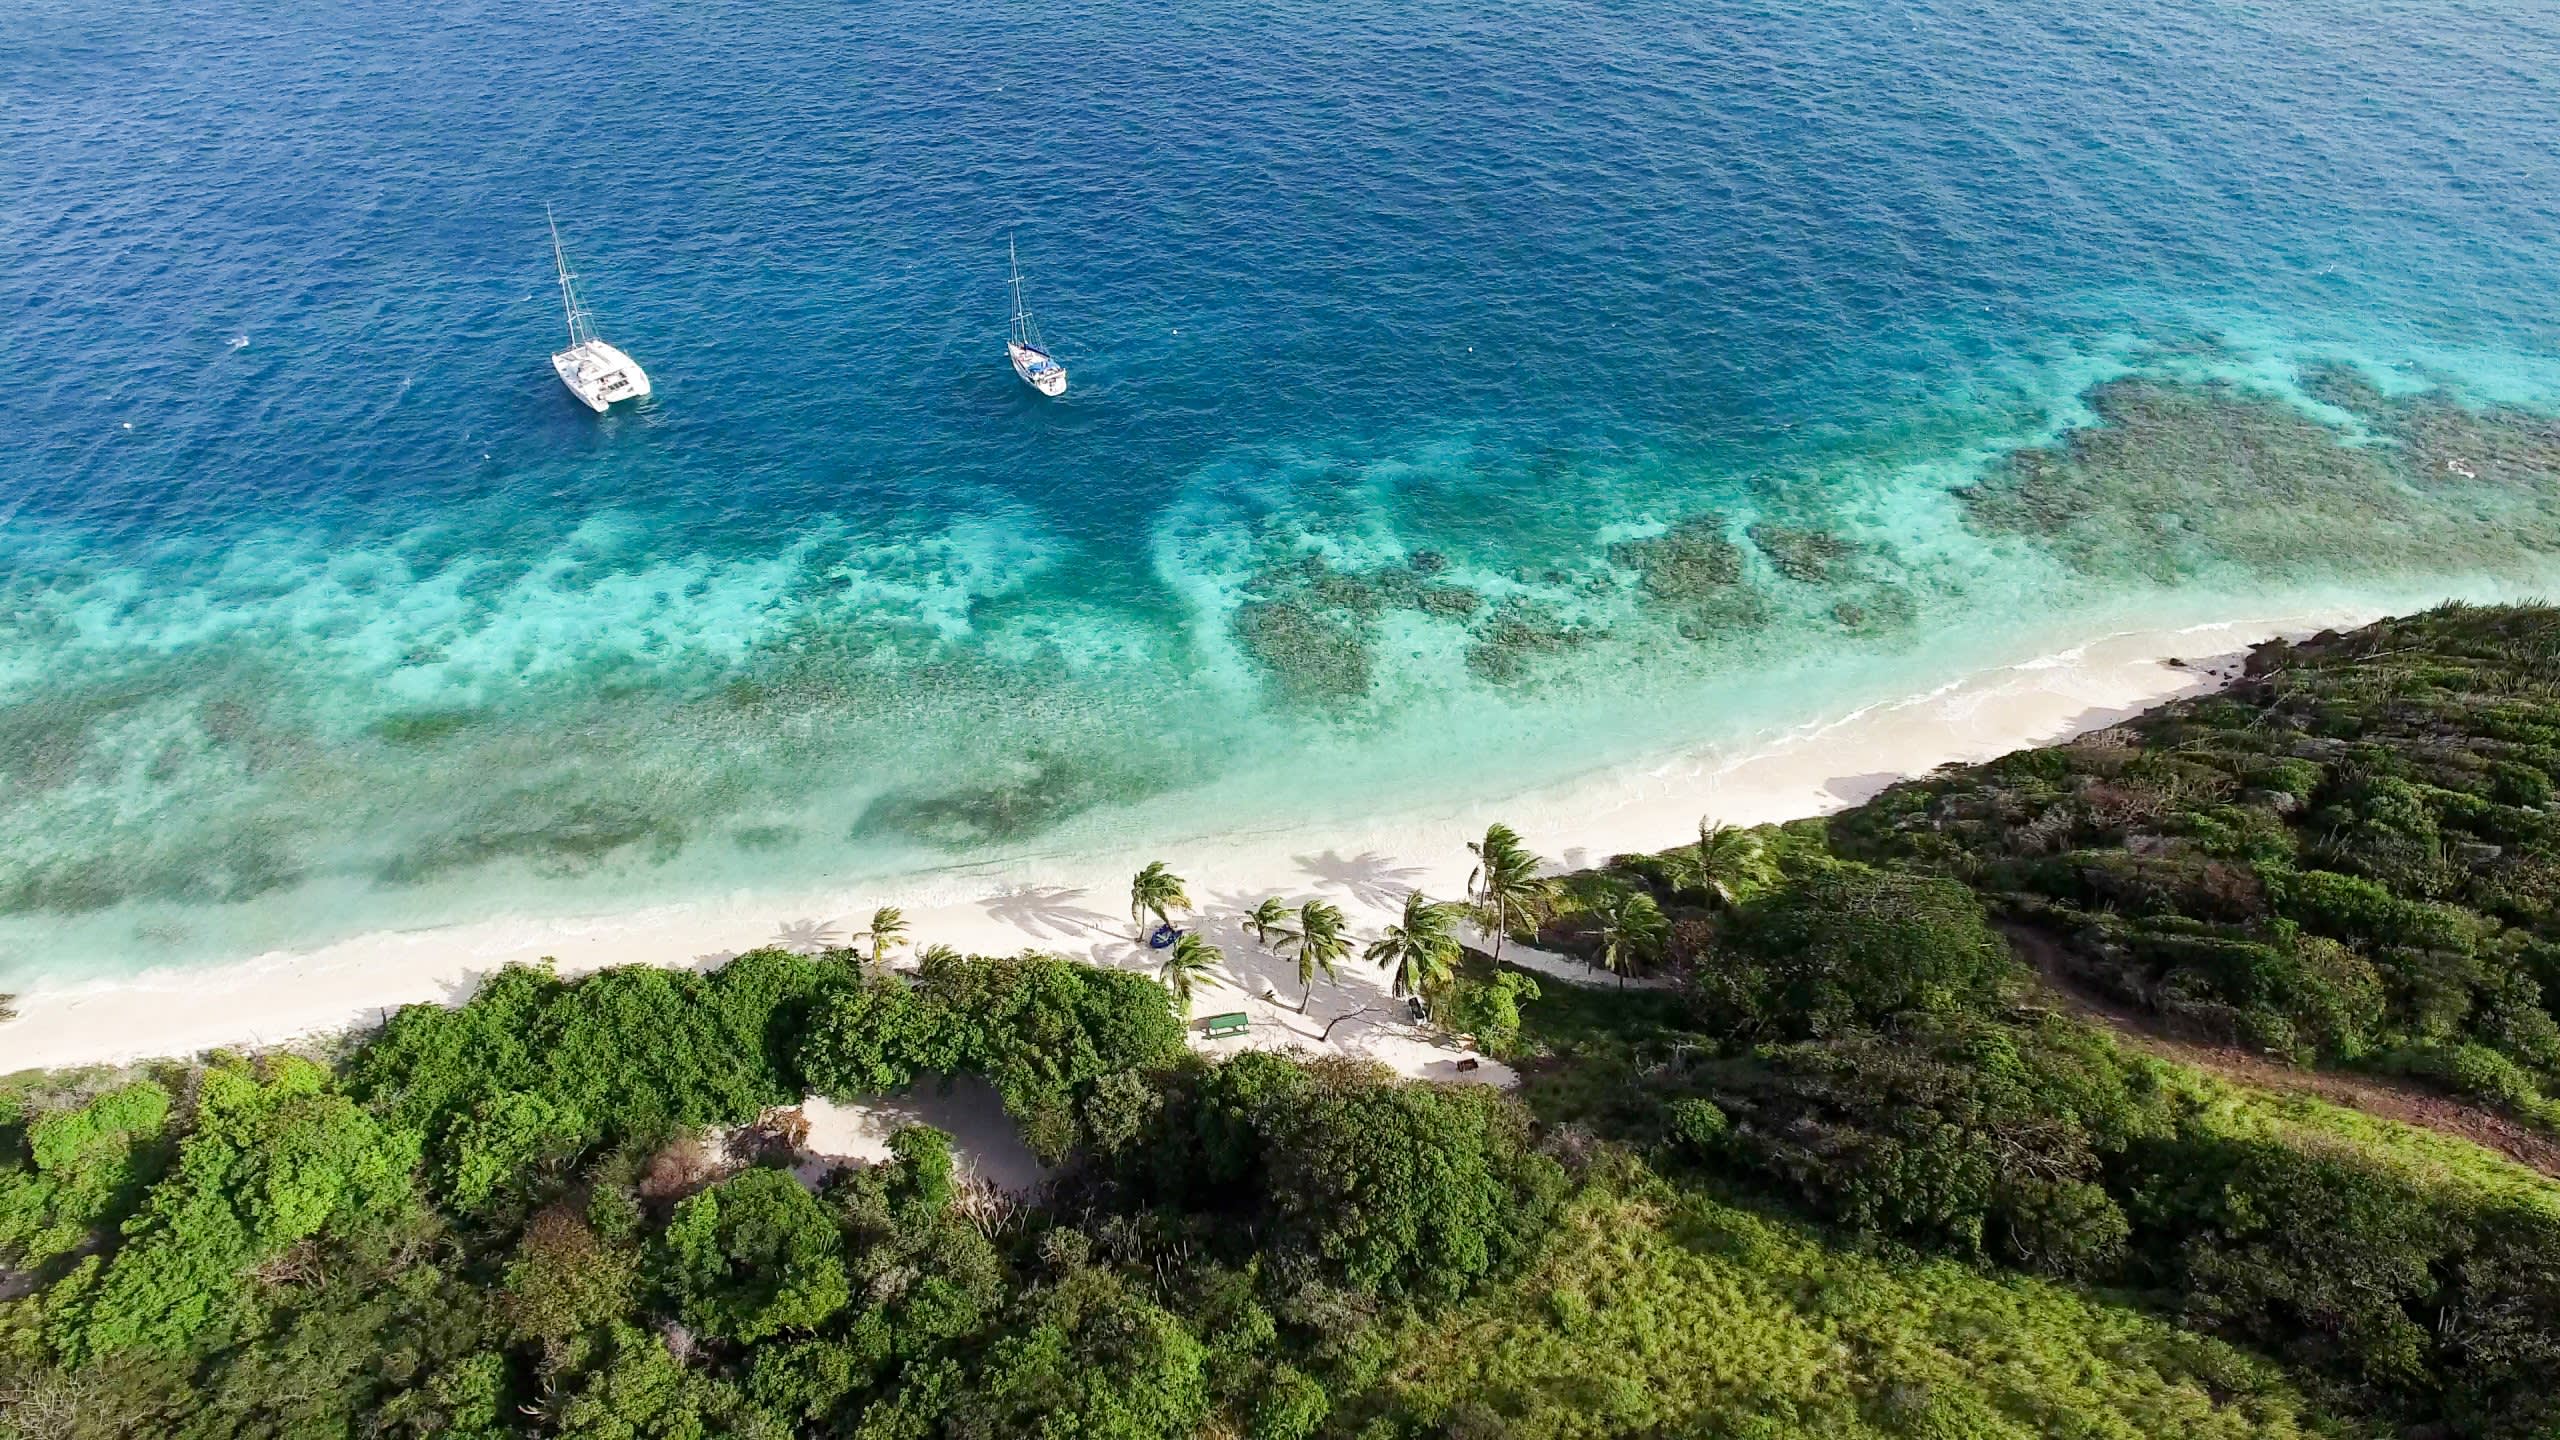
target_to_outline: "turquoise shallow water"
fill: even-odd
[[[2536,3],[1884,3],[1038,6],[457,7],[194,5],[138,25],[58,0],[0,14],[0,270],[0,708],[0,983],[222,957],[376,929],[855,879],[972,859],[1366,812],[1533,784],[1679,744],[1748,738],[2101,628],[2468,587],[2543,589],[2560,550],[2560,16]],[[554,202],[605,334],[649,367],[659,396],[599,420],[561,392],[542,202]],[[1002,364],[1006,234],[1075,388],[1044,403]]]

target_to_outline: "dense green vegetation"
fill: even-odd
[[[2194,1030],[2310,1062],[2354,1064],[2417,1074],[2547,1123],[2560,1117],[2543,1092],[2560,1085],[2560,1024],[2552,1012],[2560,955],[2560,610],[2455,607],[2339,635],[2259,648],[2245,678],[2222,695],[2168,706],[2124,727],[1896,788],[1834,823],[1831,843],[1841,854],[1963,877],[2013,914],[2068,936],[2076,979]]]
[[[1641,895],[1672,917],[1656,959],[1681,989],[1602,1005],[1548,986],[1519,1045],[1571,1059],[1538,1072],[1528,1096],[1549,1122],[1584,1124],[1856,1234],[2132,1292],[2189,1325],[2282,1358],[2341,1410],[2472,1433],[2540,1434],[2560,1420],[2539,1379],[2560,1357],[2560,1190],[2468,1146],[2252,1099],[2129,1054],[2038,1002],[1993,917],[2041,934],[2075,981],[2176,1024],[2305,1063],[2357,1064],[2412,1075],[2540,1122],[2555,1060],[2550,886],[2560,886],[2560,704],[2560,611],[2452,607],[2347,635],[2261,648],[2239,686],[2079,740],[1895,787],[1864,807],[1763,837],[1771,872],[1739,884],[1723,837],[1564,880],[1541,918],[1548,942],[1609,963],[1613,917]]]
[[[1409,1086],[1367,1067],[1249,1055],[1216,1067],[1189,1060],[1163,992],[1144,978],[1047,959],[927,957],[911,979],[769,950],[706,974],[618,969],[567,984],[538,969],[504,971],[463,1008],[411,1007],[331,1070],[296,1056],[217,1060],[99,1089],[22,1093],[0,1190],[0,1244],[34,1292],[0,1308],[0,1386],[18,1435],[432,1434],[1173,1436],[1216,1428],[1304,1435],[1330,1411],[1331,1354],[1375,1359],[1393,1313],[1458,1297],[1535,1246],[1569,1181],[1516,1106],[1490,1090]],[[790,1171],[789,1102],[807,1085],[850,1097],[898,1088],[925,1073],[981,1075],[1054,1158],[1077,1157],[1052,1208],[1036,1212],[958,1187],[946,1136],[917,1126],[896,1136],[893,1161],[807,1189]]]
[[[1456,949],[1457,907],[1418,897],[1359,953],[1447,1029],[1521,1065],[1520,1091],[1401,1081],[1364,1064],[1249,1052],[1211,1062],[1184,1046],[1178,989],[1217,959],[1196,949],[1158,981],[1045,957],[969,958],[931,947],[900,975],[878,964],[906,938],[895,910],[873,917],[866,954],[750,953],[713,972],[504,970],[461,1008],[411,1007],[331,1063],[277,1054],[0,1085],[0,1436],[911,1437],[1298,1437],[2542,1435],[2560,1425],[2560,1185],[2459,1140],[2236,1087],[2134,1053],[2046,1002],[1997,924],[2032,926],[2117,1000],[2306,1062],[2390,1067],[2537,1117],[2549,1068],[2539,825],[2560,768],[2560,707],[2543,733],[2537,689],[2560,675],[2560,616],[2456,610],[2261,655],[2248,683],[2098,738],[1910,784],[1836,820],[1756,833],[1704,826],[1695,845],[1550,882],[1517,834],[1486,833],[1465,907],[1505,937],[1532,934],[1649,985],[1573,986]],[[948,1136],[911,1126],[884,1163],[800,1179],[804,1096],[856,1100],[964,1074],[985,1080],[1057,1179],[1035,1204],[961,1184]],[[1356,952],[1336,909],[1261,906],[1247,929],[1313,983]],[[1162,922],[1191,904],[1178,878],[1156,865],[1133,881],[1132,922]]]
[[[872,974],[841,958],[756,952],[707,975],[624,969],[565,983],[538,969],[504,971],[463,1008],[412,1007],[330,1069],[298,1057],[223,1058],[131,1079],[21,1084],[0,1187],[0,1238],[20,1280],[0,1303],[0,1433],[34,1436],[1363,1436],[1715,1433],[1932,1434],[1967,1416],[2020,1436],[2070,1414],[2102,1433],[2298,1434],[2314,1413],[2274,1366],[2120,1306],[1946,1261],[1850,1257],[1801,1224],[1753,1214],[1678,1183],[1491,1088],[1403,1083],[1363,1063],[1247,1053],[1216,1064],[1189,1056],[1162,991],[1142,978],[1047,959],[927,957],[912,978]],[[1046,1205],[1032,1209],[959,1186],[947,1137],[917,1126],[896,1135],[890,1161],[806,1187],[788,1170],[799,1086],[856,1097],[934,1074],[982,1074],[1068,1165]],[[1444,996],[1488,1028],[1534,1028],[1541,989],[1505,974]]]

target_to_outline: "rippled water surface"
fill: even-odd
[[[1773,0],[1728,4],[860,4],[188,4],[146,14],[39,0],[0,12],[0,545],[0,981],[228,956],[370,930],[850,879],[978,858],[1370,811],[1522,787],[1685,743],[1745,739],[2099,629],[2334,600],[2548,587],[2560,521],[2560,12],[2537,2]],[[560,389],[544,201],[554,204],[604,333],[650,369],[657,398],[596,418]],[[1007,235],[1074,388],[1044,402],[1003,365]]]

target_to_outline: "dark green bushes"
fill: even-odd
[[[1987,1004],[2015,968],[2007,947],[1984,923],[1979,901],[1961,884],[1851,865],[1823,864],[1741,909],[1711,964],[1701,967],[1693,979],[1695,999],[1709,1028],[1770,1038],[1816,1037],[1876,1023],[1899,1014],[1954,1014]]]
[[[2222,695],[2168,706],[2122,728],[1896,788],[1828,826],[1836,850],[1863,859],[1964,877],[2011,911],[2073,939],[2078,978],[2208,1035],[2245,1041],[2301,1060],[2373,1064],[2431,1077],[2542,1119],[2542,1094],[2560,1084],[2560,1041],[2548,954],[2560,934],[2560,754],[2545,693],[2560,659],[2549,607],[2447,608],[2344,635],[2260,647],[2244,680]],[[2498,1051],[2514,1073],[2490,1066],[2465,1046]]]
[[[649,1145],[686,1129],[743,1123],[810,1090],[848,1100],[900,1090],[922,1073],[982,1075],[997,1087],[1035,1150],[1054,1163],[1080,1142],[1074,1111],[1102,1075],[1165,1065],[1182,1051],[1181,1030],[1150,980],[1043,956],[927,959],[914,981],[866,976],[842,961],[769,950],[747,953],[708,975],[635,967],[564,982],[539,969],[502,970],[464,1007],[409,1006],[349,1062],[349,1089],[399,1122],[426,1132],[444,1157],[441,1181],[461,1209],[476,1209],[511,1182],[538,1178],[585,1154],[622,1145]]]
[[[173,1104],[169,1092],[157,1082],[142,1080],[114,1089],[77,1108],[44,1115],[28,1127],[26,1164],[0,1174],[0,1254],[13,1254],[29,1267],[43,1266],[76,1250],[92,1233],[119,1227],[167,1162],[170,1148],[162,1138]]]
[[[1436,1089],[1406,1085],[1341,1066],[1319,1065],[1303,1084],[1261,1107],[1254,1119],[1269,1187],[1266,1205],[1282,1254],[1305,1257],[1353,1290],[1449,1299],[1517,1256],[1536,1234],[1563,1184],[1555,1164],[1529,1149],[1523,1118],[1507,1099],[1478,1086]]]
[[[1253,1053],[1216,1066],[1190,1061],[1157,986],[1043,957],[928,961],[913,982],[864,977],[841,963],[765,952],[704,976],[610,971],[574,982],[510,970],[459,1010],[412,1009],[345,1062],[345,1085],[307,1060],[215,1065],[180,1089],[139,1082],[13,1128],[0,1181],[0,1262],[45,1265],[34,1294],[0,1302],[0,1393],[70,1397],[79,1435],[1076,1436],[1308,1435],[1385,1360],[1392,1312],[1446,1302],[1516,1263],[1537,1244],[1566,1180],[1514,1102],[1489,1089],[1415,1086],[1368,1068]],[[705,1119],[735,1126],[810,1078],[853,1096],[960,1072],[986,1075],[1063,1160],[1091,1151],[1048,1212],[983,1197],[963,1182],[946,1136],[915,1126],[893,1136],[888,1163],[838,1173],[815,1193],[785,1170],[741,1163],[692,1133]]]
[[[458,1010],[423,1005],[404,1008],[349,1064],[348,1089],[358,1097],[440,1142],[466,1121],[483,1127],[530,1121],[538,1105],[546,1144],[564,1136],[577,1142],[570,1150],[660,1139],[682,1128],[741,1123],[765,1108],[795,1101],[802,1092],[797,1050],[812,1007],[847,976],[836,963],[768,950],[744,955],[708,975],[641,967],[608,970],[570,983],[541,970],[510,966]]]
[[[257,1071],[231,1063],[210,1068],[201,1077],[192,1123],[171,1172],[153,1185],[111,1254],[89,1256],[52,1288],[48,1310],[51,1339],[67,1356],[92,1356],[139,1345],[177,1351],[252,1322],[257,1308],[250,1273],[280,1258],[296,1244],[324,1232],[396,1226],[411,1203],[411,1176],[420,1159],[416,1134],[388,1126],[335,1090],[327,1073],[309,1062],[285,1057]]]
[[[657,1282],[673,1301],[680,1317],[699,1334],[749,1343],[780,1332],[814,1329],[850,1302],[850,1284],[844,1264],[839,1222],[788,1172],[754,1168],[682,1201],[658,1242]]]
[[[2137,1136],[2167,1130],[2166,1109],[2155,1088],[2104,1051],[2090,1052],[2067,1028],[2050,1034],[1964,1020],[1887,1036],[1860,1033],[1770,1048],[1713,1067],[1692,1080],[1725,1119],[1727,1131],[1707,1137],[1686,1100],[1671,1115],[1674,1134],[1708,1166],[1745,1170],[1810,1212],[1847,1226],[2058,1275],[2106,1275],[2122,1260],[2130,1227],[2102,1185],[2103,1158]]]
[[[1286,1269],[1367,1295],[1447,1299],[1514,1261],[1536,1237],[1564,1185],[1563,1173],[1533,1142],[1527,1117],[1510,1098],[1478,1086],[1430,1087],[1401,1082],[1374,1066],[1336,1059],[1306,1064],[1266,1053],[1250,1052],[1178,1073],[1155,1099],[1152,1122],[1136,1141],[1108,1158],[1111,1181],[1155,1205],[1218,1218],[1223,1235],[1261,1234],[1268,1259]]]
[[[998,1089],[1034,1152],[1054,1163],[1079,1142],[1075,1107],[1104,1075],[1166,1066],[1184,1053],[1181,1027],[1166,1005],[1163,989],[1144,975],[1078,965],[1055,956],[1030,954],[999,960],[928,958],[920,968],[915,993],[925,1012],[923,1069],[980,1074]]]

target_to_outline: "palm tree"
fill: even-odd
[[[1639,964],[1658,957],[1669,923],[1651,893],[1641,890],[1620,891],[1599,908],[1600,963],[1617,976],[1623,989],[1627,974]]]
[[[905,943],[908,937],[908,929],[900,908],[893,906],[884,906],[875,910],[868,929],[856,933],[856,940],[867,938],[872,942],[871,960],[875,964],[883,964],[890,949]]]
[[[1552,885],[1538,874],[1545,860],[1527,850],[1517,834],[1505,824],[1490,824],[1482,840],[1467,846],[1478,862],[1469,880],[1470,902],[1480,926],[1491,934],[1496,961],[1513,924],[1536,913],[1552,893]]]
[[[1274,895],[1259,903],[1243,920],[1243,928],[1252,935],[1258,944],[1268,947],[1274,945],[1274,935],[1285,937],[1290,933],[1287,926],[1291,913],[1284,901]]]
[[[1459,949],[1453,930],[1455,906],[1430,902],[1418,891],[1408,893],[1400,919],[1364,950],[1363,957],[1392,972],[1392,993],[1398,997],[1427,997],[1448,980]]]
[[[1189,908],[1191,904],[1183,881],[1169,870],[1162,861],[1151,862],[1133,877],[1131,891],[1131,914],[1133,925],[1143,930],[1147,916],[1151,914],[1162,924],[1170,924],[1172,910]]]
[[[1702,817],[1695,851],[1676,857],[1684,884],[1705,891],[1720,907],[1729,909],[1776,878],[1776,864],[1760,834],[1747,829],[1716,823]]]
[[[922,948],[917,957],[920,965],[950,964],[964,958],[957,948],[945,942],[937,942]]]
[[[1343,932],[1346,918],[1338,907],[1321,900],[1310,900],[1300,907],[1295,927],[1278,929],[1280,948],[1293,950],[1302,986],[1302,1015],[1311,999],[1313,979],[1320,971],[1329,983],[1337,981],[1336,964],[1349,957],[1351,946]]]
[[[1185,932],[1177,940],[1160,966],[1159,979],[1180,1014],[1189,1015],[1196,982],[1223,961],[1222,952],[1195,932]]]

